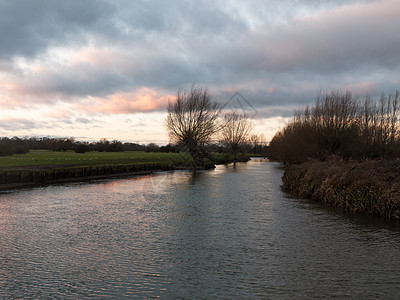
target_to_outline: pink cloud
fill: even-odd
[[[142,88],[134,92],[117,92],[105,98],[94,97],[90,97],[90,101],[75,105],[80,110],[86,112],[97,113],[120,114],[126,114],[138,112],[145,112],[154,111],[166,108],[169,99],[173,97],[172,95],[159,95],[156,91],[149,88]]]
[[[233,88],[225,87],[227,88],[223,88],[223,91],[229,92],[228,93],[233,95],[233,94],[237,91]]]
[[[50,104],[55,102],[59,99],[63,99],[65,100],[71,97],[65,93],[49,88],[49,82],[55,77],[54,74],[45,69],[44,67],[34,66],[31,70],[42,70],[43,74],[33,73],[24,75],[19,77],[9,73],[1,78],[0,79],[0,84],[1,88],[0,93],[0,102],[3,102],[5,107],[19,107],[34,104]]]
[[[116,49],[107,47],[102,48],[91,46],[79,50],[70,58],[69,62],[72,67],[77,67],[88,64],[100,69],[104,69],[117,66],[121,68],[124,64],[120,62],[126,62],[124,63],[131,61],[130,57],[126,57],[126,53],[120,49]]]
[[[68,60],[69,67],[79,69],[86,66],[90,66],[98,70],[102,70],[108,72],[112,71],[121,74],[131,74],[140,71],[144,71],[148,65],[148,62],[142,58],[151,58],[153,59],[160,56],[160,52],[153,47],[149,47],[144,45],[133,45],[128,43],[125,47],[99,47],[91,46],[78,51]]]
[[[375,84],[371,82],[361,82],[359,83],[349,84],[344,87],[344,91],[345,90],[351,91],[354,95],[358,95],[363,96],[375,90]]]
[[[274,87],[269,87],[267,90],[267,91],[269,94],[273,94],[276,90]]]

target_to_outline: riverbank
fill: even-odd
[[[348,212],[379,216],[388,219],[400,220],[400,161],[380,161],[350,162],[338,161],[314,162],[309,162],[298,165],[291,165],[287,167],[282,178],[283,185],[282,186],[283,190],[297,197],[306,198],[322,202],[331,206],[340,208]]]
[[[0,164],[0,190],[7,190],[42,185],[79,181],[83,181],[116,177],[136,176],[148,174],[160,171],[183,170],[191,169],[192,161],[190,157],[185,153],[151,153],[139,152],[107,153],[97,153],[77,154],[73,152],[31,151],[29,154],[10,157],[2,157],[2,164]],[[220,155],[216,155],[215,160],[215,164],[226,164],[234,161],[227,160]],[[201,166],[205,169],[210,169],[216,167],[211,161]],[[102,162],[107,162],[107,164],[98,164]]]
[[[110,178],[120,176],[132,176],[145,175],[157,171],[167,171],[176,169],[173,165],[159,164],[154,163],[152,164],[113,165],[91,166],[63,167],[56,167],[46,166],[46,168],[14,169],[6,169],[0,170],[0,191],[43,185],[71,182]]]

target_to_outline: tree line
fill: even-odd
[[[144,151],[151,152],[149,151],[171,152],[178,151],[176,146],[170,145],[160,147],[153,143],[146,145],[142,145],[135,143],[123,143],[117,140],[110,141],[104,138],[99,141],[92,142],[78,141],[71,137],[69,138],[34,137],[27,138],[29,137],[22,138],[16,137],[10,138],[4,137],[0,137],[0,156],[6,156],[16,154],[24,154],[32,150],[66,151],[74,151],[78,153],[83,153],[91,151],[108,152],[135,151]]]
[[[270,156],[286,163],[299,163],[311,159],[317,159],[324,160],[330,156],[338,156],[344,159],[356,159],[360,160],[373,159],[391,159],[400,157],[400,124],[399,111],[400,91],[388,95],[382,94],[379,100],[375,100],[367,95],[362,101],[348,92],[333,91],[328,93],[318,95],[313,106],[307,106],[303,109],[296,111],[292,120],[272,138],[270,145]]]
[[[105,139],[95,142],[91,142],[77,141],[73,138],[60,138],[40,137],[22,138],[16,137],[10,138],[4,137],[0,137],[0,156],[7,156],[17,154],[23,154],[27,153],[31,150],[67,151],[74,151],[78,153],[83,153],[92,151],[109,152],[134,151],[156,152],[167,153],[175,153],[182,152],[182,147],[178,144],[169,143],[169,144],[160,146],[155,143],[144,144],[132,143],[124,143],[115,140],[109,141]],[[261,139],[264,140],[263,135],[252,135],[250,139],[243,145],[243,149],[249,153],[260,154],[266,154],[266,146],[260,143]],[[211,143],[206,146],[207,151],[212,152],[222,153],[226,152],[226,148],[218,142],[216,143]]]
[[[16,154],[23,154],[29,152],[29,150],[39,150],[62,151],[74,151],[79,153],[83,153],[87,151],[103,151],[112,152],[123,151],[123,145],[121,142],[116,140],[110,141],[103,139],[97,142],[88,142],[76,141],[73,137],[67,138],[35,137],[29,137],[22,138],[16,137],[10,138],[4,137],[0,137],[0,156],[4,156]]]

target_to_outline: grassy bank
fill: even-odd
[[[139,151],[115,152],[96,152],[76,153],[72,151],[61,152],[34,150],[26,154],[8,156],[0,157],[0,168],[42,168],[56,166],[60,167],[77,166],[91,166],[112,164],[113,165],[122,165],[148,163],[152,163],[169,164],[173,163],[178,164],[192,161],[189,155],[185,153],[159,153]]]
[[[400,219],[400,161],[377,161],[355,162],[332,161],[318,162],[310,162],[297,165],[291,165],[286,168],[283,178],[283,190],[301,198],[308,198],[319,201],[335,207],[338,207],[348,212],[380,216],[389,219]]]
[[[164,171],[180,169],[191,169],[193,161],[189,154],[185,153],[160,153],[136,151],[128,152],[90,152],[79,154],[72,151],[63,152],[43,151],[36,150],[26,154],[0,157],[0,190],[4,190],[35,185],[49,184],[58,182],[79,181],[98,178],[106,178],[114,176],[129,176],[133,174],[147,174],[156,171]],[[216,164],[230,163],[230,158],[222,154],[213,154]],[[203,167],[207,169],[215,167],[213,162],[205,159]]]

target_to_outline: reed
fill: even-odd
[[[351,213],[358,213],[379,216],[389,219],[400,219],[400,160],[383,161],[348,162],[337,160],[335,161],[326,161],[322,162],[318,161],[305,163],[298,165],[291,165],[287,167],[283,176],[283,190],[301,198],[307,198],[322,202],[331,206],[337,207]]]

